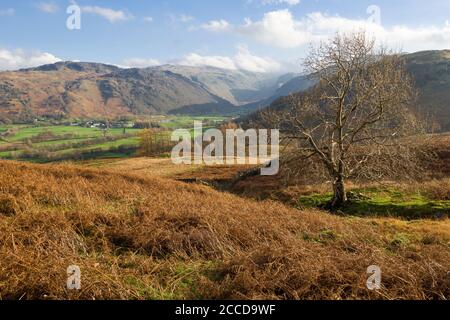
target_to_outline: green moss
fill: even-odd
[[[135,293],[138,299],[151,300],[174,300],[190,298],[196,299],[200,298],[198,294],[198,284],[200,279],[204,274],[205,270],[210,270],[213,265],[209,262],[203,263],[198,263],[180,262],[162,270],[153,276],[149,277],[143,277],[139,275],[125,275],[124,281]],[[135,266],[130,266],[130,269],[135,269]]]
[[[160,287],[147,284],[139,277],[128,275],[124,277],[124,283],[132,288],[131,289],[137,293],[137,297],[135,297],[139,299],[150,300],[175,300],[181,298],[175,294],[175,293]]]
[[[402,249],[410,247],[414,247],[415,244],[420,242],[422,240],[416,236],[417,235],[401,232],[397,233],[394,233],[388,240],[387,244],[386,249],[392,253],[394,253],[399,250]]]
[[[450,201],[436,201],[428,199],[426,195],[418,194],[406,194],[398,190],[387,188],[371,188],[369,189],[360,189],[352,190],[352,195],[354,195],[345,206],[339,209],[346,214],[358,216],[385,216],[402,217],[408,219],[435,218],[447,217],[450,212]],[[301,197],[298,202],[299,207],[308,207],[325,208],[332,199],[332,194],[317,194]]]
[[[301,238],[305,241],[311,242],[319,244],[327,244],[335,241],[339,239],[340,235],[333,230],[329,229],[324,229],[317,233],[300,233],[299,236]]]
[[[300,206],[309,207],[325,207],[332,199],[332,194],[313,194],[315,195],[308,196],[304,196],[300,197],[299,202],[298,202]]]

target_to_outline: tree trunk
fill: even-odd
[[[340,207],[346,203],[347,201],[347,194],[346,192],[344,179],[342,176],[338,176],[333,183],[333,187],[334,195],[331,205],[332,209],[335,209]]]

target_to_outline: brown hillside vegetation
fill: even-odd
[[[420,174],[417,180],[413,181],[400,177],[394,177],[381,181],[349,181],[348,186],[350,190],[357,189],[362,187],[387,186],[394,186],[400,190],[406,190],[414,193],[421,192],[429,194],[432,199],[441,200],[450,200],[450,133],[427,136],[417,140],[417,148],[422,156],[426,155],[419,162]],[[291,204],[300,196],[329,192],[329,183],[317,172],[316,161],[307,162],[300,160],[290,166],[282,166],[279,174],[275,176],[253,176],[236,183],[230,191],[238,195],[258,199],[269,199],[276,200]]]
[[[89,63],[60,62],[55,64],[42,66],[37,68],[10,72],[0,72],[0,120],[4,122],[17,121],[28,121],[37,117],[60,118],[83,118],[112,117],[137,114],[146,115],[155,113],[160,114],[189,105],[216,104],[220,100],[201,86],[193,81],[180,75],[167,71],[152,69],[120,69],[116,67],[102,64]]]
[[[129,299],[187,298],[208,299],[224,298],[279,299],[448,299],[450,295],[450,225],[448,221],[405,221],[390,219],[365,219],[333,216],[324,212],[313,210],[301,211],[270,201],[258,202],[215,191],[208,187],[181,183],[168,179],[147,177],[66,165],[44,166],[0,161],[0,299],[100,299],[104,298]],[[366,289],[367,267],[376,264],[382,268],[382,291],[373,292]],[[66,287],[68,265],[79,265],[82,273],[82,290],[69,292]]]

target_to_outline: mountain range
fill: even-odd
[[[73,62],[60,62],[53,64],[16,71],[0,73],[0,118],[5,122],[27,121],[37,117],[58,118],[81,118],[114,117],[126,115],[150,115],[182,112],[191,109],[193,113],[203,110],[208,113],[215,109],[219,112],[235,111],[237,106],[265,99],[273,95],[281,85],[280,81],[287,81],[297,76],[293,74],[279,76],[241,71],[225,70],[209,67],[161,66],[142,69],[124,69],[114,66],[95,63]]]
[[[195,67],[168,65],[139,69],[125,69],[110,65],[96,63],[74,62],[60,62],[53,64],[15,71],[0,72],[0,122],[24,122],[40,117],[61,119],[66,118],[86,118],[115,117],[127,115],[184,114],[206,115],[211,114],[243,114],[268,106],[279,98],[294,92],[305,90],[314,84],[310,77],[298,73],[278,74],[268,74],[234,70],[227,70],[210,67]],[[423,112],[435,118],[441,130],[450,131],[450,49],[442,51],[427,51],[404,55],[407,68],[414,77],[419,93],[418,105]]]

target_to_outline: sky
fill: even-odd
[[[446,0],[216,0],[81,0],[74,1],[54,0],[45,1],[33,0],[0,0],[0,70],[14,70],[64,60],[108,63],[124,67],[145,67],[163,64],[175,64],[197,66],[206,65],[235,70],[245,70],[257,72],[301,72],[301,59],[305,57],[309,48],[339,32],[351,32],[364,30],[382,44],[399,51],[411,52],[435,49],[450,49],[450,1]]]

